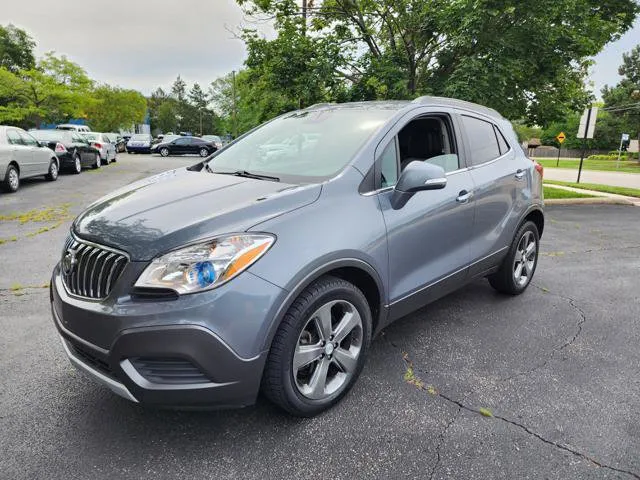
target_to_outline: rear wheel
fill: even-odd
[[[101,167],[102,163],[102,161],[99,153],[96,153],[95,156],[95,161],[92,167],[95,169],[99,169]]]
[[[5,177],[3,181],[0,185],[1,189],[6,192],[13,193],[17,191],[20,185],[20,181],[19,172],[15,165],[9,165],[6,172]]]
[[[80,156],[76,153],[73,157],[73,164],[72,169],[71,171],[75,174],[80,174],[82,170],[82,165]]]
[[[205,148],[201,148],[199,152],[200,156],[203,157],[207,157],[209,155],[209,151]]]
[[[532,221],[527,221],[520,228],[516,234],[512,243],[509,251],[499,271],[488,277],[491,286],[499,292],[511,295],[517,295],[523,292],[531,282],[537,266],[539,245],[539,234],[536,226]]]
[[[58,166],[57,160],[53,159],[50,162],[48,172],[45,176],[46,179],[50,181],[55,181],[57,180],[59,171]]]
[[[369,306],[362,292],[352,284],[336,277],[327,276],[319,279],[302,292],[287,312],[274,338],[265,369],[262,388],[266,396],[273,402],[293,415],[308,417],[318,414],[336,404],[351,388],[361,372],[371,340],[372,320]]]

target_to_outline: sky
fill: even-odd
[[[216,78],[241,68],[246,55],[243,42],[233,36],[242,26],[257,27],[266,35],[273,35],[268,25],[254,25],[244,18],[235,0],[56,0],[0,0],[10,4],[10,8],[2,8],[1,24],[12,23],[28,32],[37,42],[37,56],[52,50],[59,54],[64,54],[87,70],[90,77],[100,82],[138,90],[147,94],[159,86],[168,89],[179,73],[189,86],[196,81],[204,87]],[[596,97],[605,84],[614,85],[620,80],[617,69],[622,60],[622,55],[640,42],[640,18],[620,40],[610,44],[596,57],[589,81],[593,83]]]

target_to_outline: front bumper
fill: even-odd
[[[101,302],[76,299],[67,293],[56,267],[51,284],[52,315],[67,355],[74,366],[115,393],[134,402],[171,407],[196,407],[200,406],[235,407],[253,404],[257,396],[268,352],[258,347],[271,323],[267,314],[280,302],[285,292],[250,274],[238,276],[235,290],[224,291],[232,282],[211,292],[211,297],[191,295],[171,301],[142,301],[137,303],[118,292]],[[147,361],[170,365],[160,374],[141,367]],[[175,368],[184,373],[186,367],[186,378],[175,379]]]

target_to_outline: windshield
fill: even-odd
[[[213,171],[232,171],[245,170],[254,173],[273,176],[294,182],[309,182],[320,181],[333,177],[346,166],[366,140],[394,114],[395,110],[339,108],[293,112],[264,125],[225,149],[210,160],[209,165]]]
[[[59,131],[53,130],[38,130],[28,132],[39,141],[60,141],[67,138],[65,137],[68,135],[65,131],[57,130]]]
[[[165,135],[161,141],[163,143],[167,143],[181,137],[178,135]]]
[[[131,140],[138,141],[149,141],[151,140],[151,136],[148,134],[136,134],[131,137]]]
[[[208,141],[217,142],[221,142],[221,138],[219,136],[211,135],[205,135],[201,137],[201,138]]]

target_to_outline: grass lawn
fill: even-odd
[[[595,197],[592,195],[579,193],[561,189],[550,187],[544,187],[544,199],[554,199],[577,198],[590,198]]]
[[[566,182],[550,180],[544,180],[544,183],[549,184],[553,184],[585,189],[627,196],[640,198],[640,189],[604,185],[598,184],[582,183],[578,184],[570,182]]]
[[[583,165],[583,170],[615,171],[629,173],[640,173],[640,162],[635,160],[627,161],[620,161],[618,170],[616,167],[616,160],[589,160],[585,159]],[[565,159],[561,158],[559,164],[559,168],[578,169],[579,167],[579,159]],[[536,158],[535,160],[545,168],[556,168],[556,159],[544,158]]]

